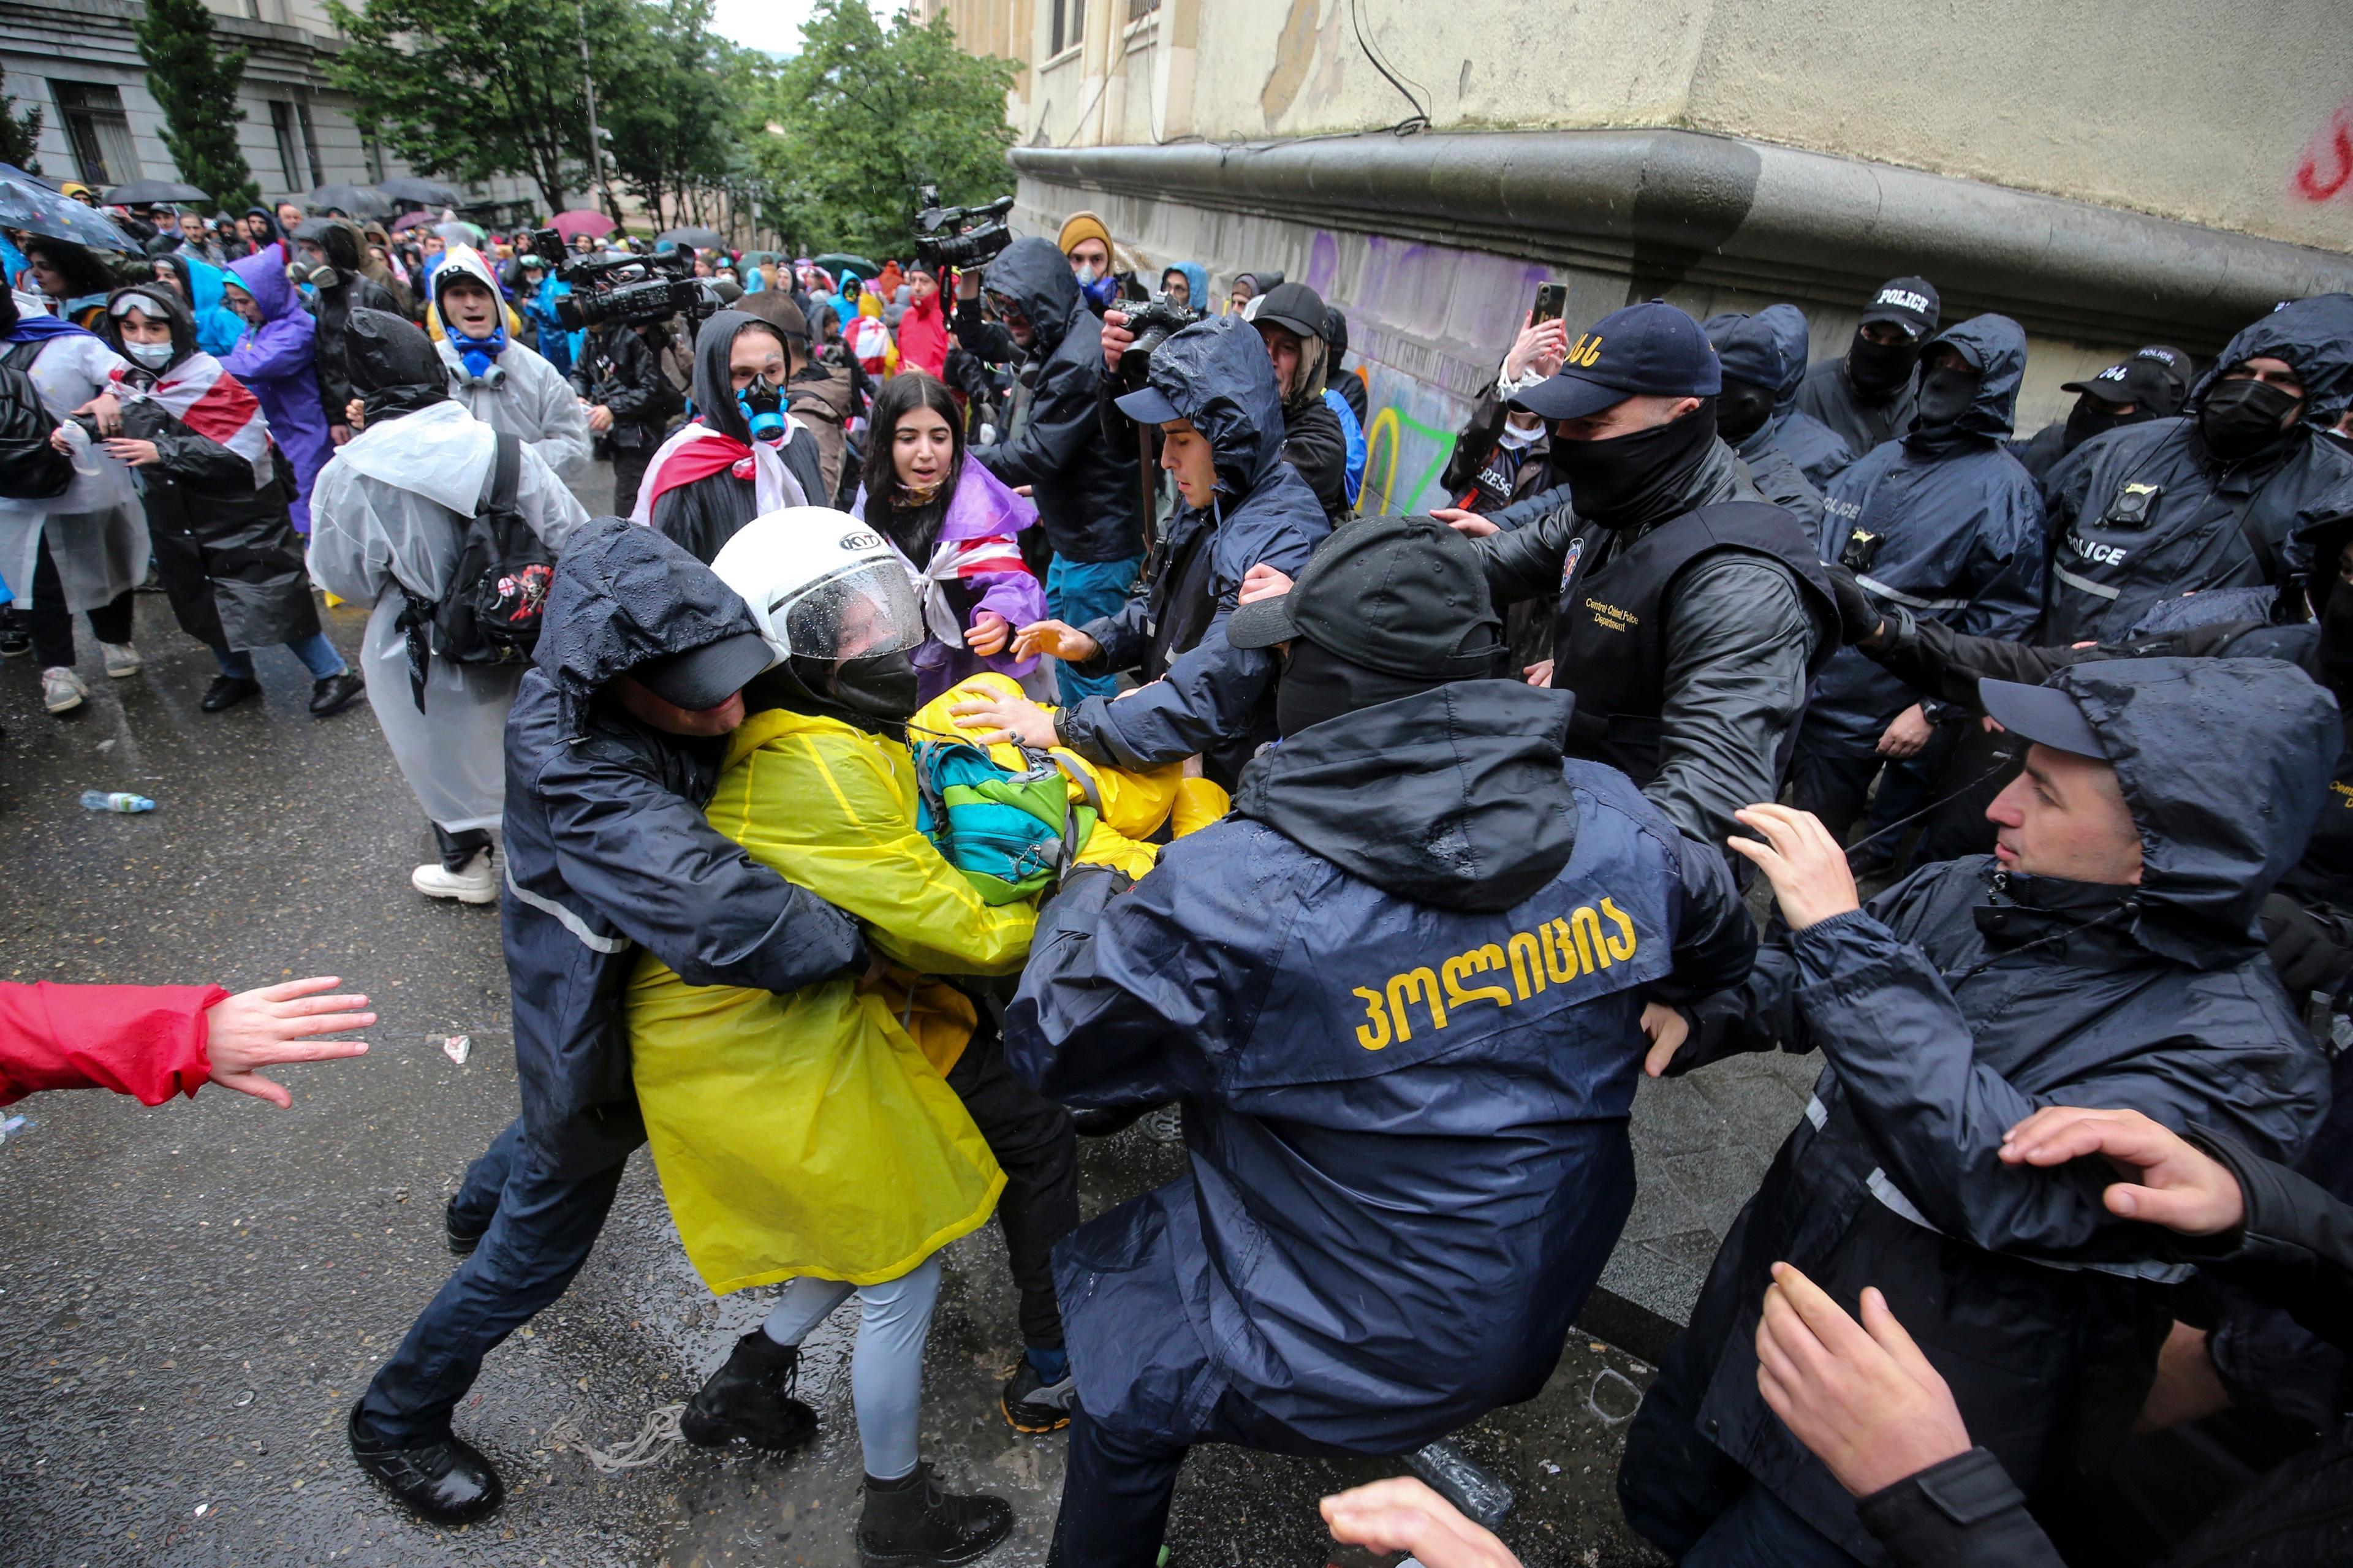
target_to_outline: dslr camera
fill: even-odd
[[[1119,376],[1125,391],[1139,391],[1145,384],[1151,356],[1170,336],[1187,326],[1208,319],[1207,312],[1176,303],[1165,293],[1155,293],[1145,301],[1125,310],[1125,328],[1134,335],[1134,341],[1123,351],[1119,362]]]
[[[918,260],[935,269],[946,267],[968,269],[982,266],[1005,249],[1013,237],[1005,220],[1016,199],[1009,195],[982,205],[942,207],[935,184],[925,183],[919,186],[915,248]]]
[[[547,227],[533,232],[531,250],[550,263],[556,276],[573,289],[570,296],[557,302],[557,319],[568,331],[617,321],[630,324],[659,323],[683,314],[691,324],[702,321],[720,307],[718,296],[706,280],[693,278],[688,252],[674,251],[649,256],[582,257],[567,253],[559,231]]]

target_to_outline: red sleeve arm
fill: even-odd
[[[180,1092],[191,1096],[209,1079],[205,1011],[229,994],[216,985],[70,985],[45,983],[0,983],[0,1106],[37,1091],[94,1086],[132,1095],[152,1107]]]

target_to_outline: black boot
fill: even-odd
[[[680,1423],[684,1440],[698,1447],[713,1447],[738,1441],[766,1451],[788,1450],[805,1445],[816,1433],[817,1418],[811,1407],[790,1396],[797,1381],[799,1348],[777,1344],[758,1329],[741,1337],[727,1363],[715,1372],[688,1405]]]
[[[453,1197],[445,1207],[445,1237],[449,1252],[460,1258],[470,1257],[476,1249],[488,1226],[488,1220],[478,1226],[459,1220]]]
[[[315,680],[308,710],[313,718],[322,718],[333,715],[347,707],[364,691],[364,681],[358,672],[348,669],[343,673]]]
[[[966,1563],[985,1555],[1007,1537],[1014,1522],[1011,1506],[1004,1499],[987,1494],[959,1495],[944,1492],[925,1462],[906,1477],[892,1482],[865,1478],[865,1501],[855,1536],[863,1568],[907,1568]]]
[[[347,1440],[357,1465],[396,1500],[427,1522],[451,1527],[475,1521],[497,1509],[503,1500],[503,1485],[490,1460],[454,1434],[423,1445],[398,1447],[383,1444],[363,1432],[360,1405],[355,1404],[347,1421]]]

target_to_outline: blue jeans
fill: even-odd
[[[314,679],[325,679],[346,672],[346,663],[322,630],[301,639],[290,640],[284,645],[301,661]],[[250,651],[213,647],[213,653],[223,675],[236,680],[255,679]]]
[[[1058,553],[1051,558],[1044,588],[1050,616],[1081,629],[1090,621],[1118,613],[1142,569],[1141,554],[1109,562],[1083,563],[1068,560]],[[1073,671],[1068,665],[1057,664],[1057,676],[1062,706],[1073,706],[1089,696],[1111,696],[1117,690],[1113,676],[1083,676]]]
[[[587,1258],[608,1212],[624,1169],[622,1161],[577,1181],[557,1178],[539,1170],[517,1119],[470,1167],[450,1210],[462,1225],[488,1224],[475,1252],[466,1258],[412,1327],[399,1348],[373,1380],[361,1404],[360,1425],[378,1441],[404,1447],[429,1443],[448,1435],[451,1412],[471,1386],[486,1353],[559,1297]]]

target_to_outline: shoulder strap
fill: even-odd
[[[4,355],[0,353],[0,368],[28,372],[46,344],[40,341],[11,343]]]
[[[495,435],[494,461],[486,479],[484,491],[477,508],[477,515],[491,510],[511,511],[516,510],[522,446],[519,438],[508,433],[500,432]]]

